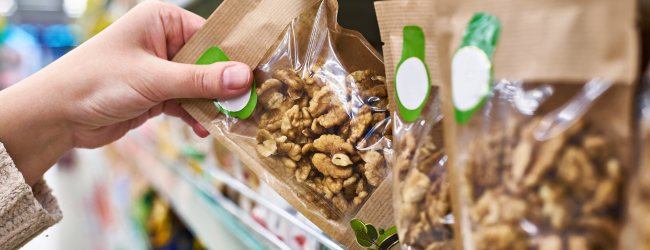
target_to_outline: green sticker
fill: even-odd
[[[470,21],[463,35],[461,43],[452,60],[451,70],[452,80],[452,98],[454,106],[455,116],[457,123],[464,124],[468,122],[473,114],[481,108],[485,102],[488,94],[492,91],[493,70],[491,61],[501,30],[501,23],[495,16],[485,13],[476,13]]]
[[[257,96],[255,91],[256,85],[255,80],[253,80],[252,88],[247,92],[235,97],[218,100],[214,99],[213,101],[216,107],[223,113],[228,116],[237,117],[243,119],[245,119],[253,113],[257,102]],[[225,53],[219,47],[211,47],[199,58],[195,64],[200,65],[207,65],[219,62],[231,61]]]
[[[403,40],[402,57],[396,68],[394,85],[396,98],[399,105],[402,118],[408,122],[412,122],[418,119],[427,100],[431,86],[430,75],[425,60],[425,37],[421,28],[417,26],[405,26],[403,29]]]

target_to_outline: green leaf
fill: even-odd
[[[367,248],[367,250],[376,250],[373,248]]]
[[[369,247],[373,245],[372,240],[368,239],[367,234],[366,236],[364,232],[357,232],[355,233],[356,239],[358,244],[364,247]]]
[[[367,233],[366,224],[360,220],[356,219],[354,219],[350,221],[350,224],[354,231],[356,232],[360,232]]]
[[[378,238],[378,234],[377,231],[374,226],[370,224],[366,224],[367,234],[373,241],[377,239]]]
[[[380,234],[380,236],[376,241],[377,244],[380,245],[382,244],[384,240],[397,232],[397,230],[395,226],[384,231],[384,233]]]
[[[380,227],[378,231],[380,235],[383,235],[385,231],[383,231],[385,230],[381,228]]]

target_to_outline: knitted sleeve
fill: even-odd
[[[32,189],[25,181],[21,173],[17,168],[1,142],[0,144],[0,249],[18,249],[45,230],[58,222],[62,219],[62,214],[60,210],[55,197],[51,194],[51,190],[43,180],[38,181]]]

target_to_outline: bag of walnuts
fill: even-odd
[[[451,214],[449,185],[446,168],[446,156],[444,150],[442,127],[442,111],[440,105],[439,91],[440,83],[434,36],[434,2],[429,0],[412,0],[408,1],[388,1],[376,2],[375,6],[382,38],[385,60],[387,85],[393,123],[394,154],[392,159],[394,184],[394,209],[397,229],[402,249],[453,249],[453,218]]]
[[[394,223],[392,208],[392,181],[383,181],[391,172],[384,158],[391,154],[391,131],[383,59],[358,32],[343,29],[336,22],[338,4],[336,0],[230,0],[223,3],[173,60],[185,63],[210,64],[218,61],[233,60],[243,62],[254,68],[254,90],[235,98],[219,100],[180,100],[187,111],[282,197],[334,239],[351,248],[379,246],[387,239]]]
[[[620,249],[633,249],[646,250],[650,249],[650,226],[647,222],[650,217],[650,111],[650,69],[647,68],[641,80],[640,92],[637,98],[637,135],[636,139],[637,147],[637,164],[636,168],[631,176],[627,189],[626,220],[623,230]]]
[[[616,1],[600,0],[587,1],[573,0],[554,1],[540,0],[521,1],[511,0],[438,0],[436,4],[436,23],[441,73],[445,83],[443,99],[445,141],[449,167],[456,232],[458,249],[490,249],[494,250],[517,249],[617,249],[623,218],[623,205],[624,184],[633,164],[633,103],[639,52],[635,24],[636,2],[631,0]]]

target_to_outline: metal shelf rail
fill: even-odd
[[[156,155],[154,149],[145,145],[142,141],[138,139],[136,134],[130,134],[131,139],[149,154],[155,155],[161,162],[180,176],[198,190],[213,200],[213,202],[219,205],[234,217],[238,218],[243,225],[260,238],[269,246],[274,249],[290,249],[285,243],[280,240],[273,234],[252,219],[250,215],[229,199],[225,197],[210,183],[209,179],[215,179],[228,186],[242,195],[246,196],[257,204],[264,207],[280,216],[313,237],[323,245],[332,250],[346,250],[346,248],[324,234],[315,230],[301,221],[293,215],[268,200],[258,193],[251,189],[243,183],[226,173],[218,167],[207,163],[203,163],[203,168],[205,172],[204,179],[199,178],[195,175],[190,173],[187,166],[180,167],[180,165],[186,165],[186,163],[178,162],[174,162],[160,155]]]

